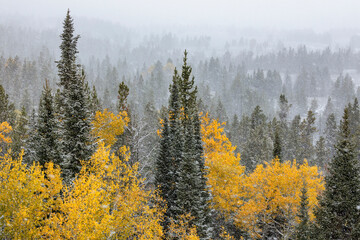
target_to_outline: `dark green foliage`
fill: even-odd
[[[336,145],[336,152],[335,156],[329,165],[329,173],[325,178],[325,190],[319,200],[319,205],[315,212],[316,220],[316,232],[318,235],[318,239],[360,239],[358,228],[359,219],[360,188],[359,169],[354,150],[354,145],[351,140],[349,122],[349,109],[345,107],[343,118],[340,127],[340,137]]]
[[[43,165],[48,162],[52,161],[56,164],[61,164],[60,152],[60,147],[58,143],[60,138],[58,134],[58,130],[59,126],[58,122],[56,118],[54,107],[54,102],[50,87],[49,86],[47,80],[40,99],[38,118],[35,131],[31,134],[37,135],[35,137],[39,143],[31,150],[35,152],[35,159],[32,159],[32,161],[36,161]]]
[[[192,69],[187,63],[187,52],[185,51],[181,77],[178,74],[176,68],[174,72],[173,82],[170,88],[170,95],[168,115],[169,115],[169,130],[167,130],[167,121],[164,122],[163,135],[161,140],[159,156],[157,160],[157,177],[156,181],[161,191],[161,196],[166,200],[167,208],[163,224],[165,232],[171,219],[177,221],[180,216],[190,214],[193,218],[189,225],[195,225],[198,233],[201,239],[209,239],[212,233],[209,205],[210,195],[209,188],[206,184],[207,180],[206,178],[205,163],[200,132],[200,123],[197,106],[196,96],[197,90],[194,86],[194,77],[190,78]]]
[[[284,94],[281,94],[279,100],[279,107],[280,109],[278,113],[280,121],[280,122],[285,123],[287,122],[287,120],[291,106],[293,105],[289,104],[288,105],[288,101]]]
[[[326,144],[325,139],[322,135],[317,142],[316,145],[315,149],[316,157],[314,161],[310,163],[313,165],[313,164],[323,168],[329,161],[328,156],[329,156],[328,152],[326,148]]]
[[[12,157],[16,159],[21,152],[24,147],[26,139],[28,138],[28,117],[24,107],[22,107],[21,111],[16,118],[15,126],[12,131],[11,134],[12,143],[10,145],[12,152]]]
[[[338,132],[336,121],[334,113],[333,113],[329,115],[326,121],[326,125],[324,133],[325,137],[325,142],[326,150],[328,154],[327,156],[328,160],[325,164],[327,165],[328,161],[333,158],[335,154],[335,146],[337,138]]]
[[[123,82],[122,81],[119,85],[118,92],[118,104],[117,108],[119,112],[122,111],[127,111],[128,109],[127,98],[129,94],[129,89],[127,85]]]
[[[306,185],[305,183],[301,191],[300,200],[300,207],[298,211],[298,215],[297,215],[300,221],[298,226],[296,228],[296,240],[310,240],[311,238],[310,220],[309,215],[309,202]]]
[[[13,128],[14,126],[16,116],[15,111],[15,107],[13,103],[10,103],[8,94],[5,91],[2,85],[0,85],[0,123],[3,122],[7,121]]]
[[[90,95],[91,95],[90,98],[90,105],[89,107],[92,114],[93,114],[94,116],[97,111],[101,111],[102,108],[100,102],[98,98],[97,92],[95,86],[93,86],[93,88]]]
[[[281,145],[281,140],[279,134],[279,130],[280,129],[276,128],[274,136],[274,141],[273,154],[273,158],[279,158],[281,162],[282,158],[281,153],[282,149]]]
[[[155,186],[159,189],[160,195],[167,205],[170,203],[173,186],[172,182],[173,180],[173,171],[171,171],[172,162],[170,157],[170,149],[169,130],[168,121],[166,117],[164,120],[161,136],[159,154],[156,163]],[[167,232],[170,222],[171,214],[171,210],[170,212],[168,207],[162,224],[165,235]]]
[[[91,128],[90,124],[91,118],[91,114],[89,108],[89,98],[87,95],[85,77],[84,71],[80,69],[76,61],[76,56],[78,52],[77,47],[77,43],[79,36],[74,36],[73,20],[68,11],[64,21],[63,32],[61,35],[62,42],[60,46],[61,54],[60,60],[57,62],[60,90],[59,103],[60,107],[59,116],[61,125],[60,128],[60,133],[62,137],[61,142],[61,156],[62,160],[61,165],[65,181],[70,182],[81,169],[81,165],[80,161],[89,159],[93,151],[92,139],[90,133]]]
[[[296,158],[300,164],[302,164],[304,160],[305,159],[306,159],[310,161],[314,153],[313,138],[314,133],[316,132],[315,121],[315,117],[314,113],[310,110],[309,109],[306,119],[303,120],[300,125],[300,145],[298,146],[298,150],[296,154]]]

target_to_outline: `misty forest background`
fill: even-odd
[[[360,187],[358,167],[360,143],[360,113],[358,100],[360,96],[360,37],[355,34],[337,44],[333,44],[340,33],[317,34],[311,31],[279,32],[279,38],[267,37],[257,31],[236,31],[231,38],[181,33],[183,29],[179,27],[175,32],[150,33],[133,30],[111,23],[93,19],[75,18],[75,35],[81,35],[77,43],[76,77],[83,82],[90,106],[89,125],[98,111],[102,112],[106,109],[116,115],[124,110],[124,124],[118,127],[122,129],[111,152],[123,145],[128,146],[130,153],[127,160],[129,166],[137,165],[138,177],[144,179],[139,186],[147,191],[152,191],[160,187],[160,195],[166,203],[163,217],[159,217],[160,228],[146,238],[187,239],[319,239],[328,238],[326,227],[340,219],[348,221],[346,227],[336,226],[331,239],[356,239],[360,231],[359,223]],[[66,71],[64,47],[60,45],[59,35],[64,33],[60,27],[24,27],[20,21],[0,22],[0,122],[8,122],[13,129],[9,134],[12,140],[8,143],[2,142],[2,157],[5,163],[7,149],[11,149],[10,156],[15,160],[24,149],[24,163],[31,165],[38,149],[34,145],[41,142],[37,134],[41,107],[47,97],[52,96],[55,108],[61,104],[72,93],[66,93],[68,84],[61,71]],[[210,155],[206,141],[198,145],[200,137],[200,121],[205,127],[207,122],[225,123],[218,126],[232,147],[227,150],[235,159],[241,176],[247,179],[266,178],[260,165],[292,171],[290,162],[296,158],[295,168],[315,182],[320,178],[319,183],[304,183],[306,177],[299,177],[295,209],[290,218],[287,211],[277,205],[267,219],[261,222],[262,214],[253,210],[254,217],[233,209],[242,206],[253,197],[242,195],[242,204],[226,204],[217,200],[217,190],[208,191],[209,185],[204,182],[195,184],[201,191],[198,202],[191,203],[196,209],[178,203],[168,195],[163,195],[166,188],[159,176],[159,162],[166,159],[165,151],[182,151],[180,159],[193,159],[193,154],[197,156],[197,166],[190,162],[177,166],[181,169],[191,166],[201,172],[210,168],[203,166]],[[327,218],[336,207],[332,208],[331,198],[336,204],[336,193],[330,191],[336,182],[346,181],[352,178],[354,189],[345,184],[338,192],[348,192],[353,198],[345,203],[351,204],[351,213],[332,219]],[[173,187],[177,189],[177,196],[186,197],[186,187],[180,186],[191,173],[199,182],[207,180],[206,176],[189,170],[188,174],[179,172]],[[61,176],[69,187],[80,171],[65,167]],[[0,226],[0,233],[7,239],[22,239],[14,232],[8,232],[11,220]],[[111,228],[105,239],[123,239],[117,231]],[[70,117],[59,110],[60,125]],[[186,206],[194,219],[178,220],[187,215]],[[178,142],[184,142],[183,150],[171,147]],[[95,148],[95,141],[90,152],[81,154],[89,159]],[[206,135],[209,129],[201,133],[209,138],[216,136],[216,132]],[[188,141],[200,148],[200,153],[196,152]],[[45,231],[56,234],[54,225]],[[178,122],[172,115],[179,109]],[[350,178],[340,175],[354,171]],[[192,202],[197,193],[187,195]],[[146,202],[145,206],[152,206],[156,200]],[[181,105],[175,105],[177,93]],[[243,183],[249,189],[257,185]],[[231,201],[238,196],[228,194]],[[126,239],[140,237],[135,234]],[[172,210],[171,205],[182,209]],[[206,160],[201,157],[204,149]],[[65,240],[71,236],[61,235]],[[288,173],[289,178],[298,178]],[[68,188],[63,195],[70,194]],[[190,82],[193,75],[196,82]],[[188,139],[186,133],[194,136]],[[342,214],[348,210],[339,210]]]

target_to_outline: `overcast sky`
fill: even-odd
[[[193,25],[197,26],[208,25],[228,25],[243,28],[253,28],[296,29],[312,29],[316,31],[326,31],[330,29],[349,28],[360,28],[360,0],[215,0],[181,0],[177,1],[169,0],[0,0],[0,14],[14,16],[18,15],[27,16],[63,18],[68,7],[71,11],[73,16],[103,19],[119,23],[126,26],[150,26]]]

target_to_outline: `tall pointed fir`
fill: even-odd
[[[63,32],[61,35],[62,42],[60,46],[61,54],[60,60],[56,62],[58,70],[58,75],[60,79],[60,98],[61,102],[59,116],[60,120],[61,146],[61,156],[62,160],[61,165],[65,181],[70,182],[81,169],[80,160],[88,160],[91,155],[93,150],[90,132],[91,128],[90,123],[91,122],[88,98],[86,95],[84,75],[76,61],[78,52],[77,47],[77,42],[80,36],[74,36],[74,31],[73,20],[68,10],[63,26]]]
[[[192,69],[187,64],[187,52],[185,51],[184,61],[181,78],[175,68],[172,85],[170,87],[170,95],[168,112],[169,118],[169,124],[164,124],[159,156],[157,160],[157,184],[160,188],[162,197],[166,200],[167,206],[166,217],[163,223],[166,235],[167,226],[168,222],[178,220],[180,216],[190,214],[192,218],[189,224],[196,227],[200,239],[210,239],[212,231],[210,220],[210,212],[208,204],[211,196],[207,184],[205,163],[200,132],[200,122],[196,102],[196,96],[197,90],[194,86],[194,77],[190,78]],[[167,157],[163,154],[166,148],[169,148]],[[161,179],[170,179],[170,182],[165,182]],[[165,135],[167,127],[169,135]],[[166,236],[170,238],[173,236]]]
[[[12,152],[11,151],[13,159],[18,157],[18,156],[24,148],[26,140],[28,137],[28,117],[24,106],[22,106],[20,113],[16,116],[15,126],[12,131],[10,137],[11,135],[12,142],[10,145]]]
[[[156,167],[155,186],[159,189],[162,199],[168,204],[170,201],[173,185],[171,184],[173,180],[173,171],[170,170],[172,166],[172,162],[170,157],[170,148],[168,119],[165,117],[163,124],[161,135],[160,144],[159,154],[156,162],[155,169]],[[167,234],[169,225],[170,225],[171,215],[168,207],[165,215],[164,220],[162,224],[166,238],[168,238]]]
[[[52,161],[56,164],[61,164],[60,151],[60,147],[58,143],[59,136],[58,135],[58,127],[59,125],[56,119],[55,114],[54,105],[54,101],[52,93],[47,81],[46,80],[44,87],[40,100],[38,115],[35,134],[37,135],[36,138],[38,141],[35,151],[35,161],[39,162],[43,166],[48,162]]]
[[[304,184],[301,190],[300,201],[300,207],[297,215],[299,219],[299,223],[296,228],[296,240],[310,240],[311,238],[310,220],[309,213],[309,202],[306,183],[304,181]]]
[[[360,189],[359,168],[354,149],[354,145],[351,140],[351,136],[349,124],[349,109],[345,107],[343,118],[340,127],[340,137],[335,147],[336,149],[336,153],[329,165],[329,173],[325,178],[325,190],[319,200],[319,207],[315,210],[316,222],[316,232],[318,235],[318,239],[360,239],[359,230],[359,223],[360,219],[359,215],[360,197]]]

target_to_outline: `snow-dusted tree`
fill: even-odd
[[[305,182],[301,190],[300,201],[300,205],[297,216],[299,220],[299,223],[296,228],[296,240],[310,240],[311,232],[310,224],[309,207],[309,202],[306,183],[305,185]]]
[[[185,215],[190,214],[192,218],[190,225],[195,226],[200,239],[210,239],[212,233],[212,229],[210,223],[210,211],[208,206],[210,198],[209,189],[206,184],[207,183],[205,167],[205,163],[200,132],[200,123],[198,114],[196,97],[197,89],[194,85],[194,77],[191,77],[192,68],[187,64],[187,53],[185,50],[181,76],[179,76],[175,68],[172,85],[170,87],[169,114],[169,126],[165,120],[163,130],[164,136],[162,136],[160,147],[161,151],[157,160],[157,184],[160,188],[162,197],[166,199],[167,207],[163,224],[166,233],[169,222],[172,220],[178,221],[180,217]],[[166,178],[171,180],[165,182]]]
[[[60,89],[60,110],[59,115],[61,126],[61,156],[62,160],[61,164],[65,181],[69,182],[74,178],[76,173],[80,172],[81,166],[80,161],[89,159],[93,151],[93,147],[90,132],[91,128],[90,123],[91,122],[88,98],[85,89],[85,76],[76,61],[78,52],[77,47],[77,42],[80,36],[74,36],[74,31],[73,20],[68,10],[63,26],[63,32],[61,35],[62,42],[60,46],[61,54],[60,60],[56,62],[57,64]]]
[[[45,166],[45,163],[52,162],[56,164],[61,164],[60,151],[60,147],[59,142],[60,136],[58,136],[58,130],[59,124],[56,118],[54,108],[54,103],[53,96],[51,90],[47,81],[46,81],[40,100],[39,109],[35,131],[32,133],[35,141],[37,141],[36,145],[34,145],[35,149],[29,149],[35,152],[34,159],[30,159],[31,161],[35,161],[39,162],[42,166]]]
[[[359,211],[360,199],[360,187],[359,168],[354,149],[354,145],[351,138],[349,124],[349,109],[345,107],[343,118],[340,127],[340,137],[336,145],[336,153],[329,165],[329,173],[325,178],[325,190],[320,197],[319,206],[315,212],[316,220],[316,234],[318,235],[318,239],[360,239],[359,231],[360,209]]]

